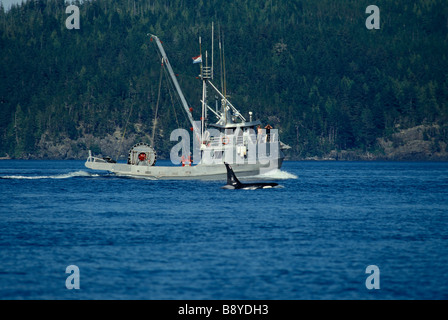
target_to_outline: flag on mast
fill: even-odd
[[[193,64],[197,63],[201,63],[202,61],[202,55],[200,55],[196,57],[191,58],[193,59]]]

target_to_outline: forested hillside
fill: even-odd
[[[156,34],[162,41],[188,101],[194,107],[193,116],[199,120],[201,88],[198,65],[193,65],[191,58],[199,54],[198,36],[202,36],[203,50],[211,48],[211,22],[224,36],[227,88],[231,102],[245,114],[252,110],[256,118],[280,130],[282,141],[292,146],[288,156],[299,159],[314,157],[321,158],[447,159],[448,121],[448,6],[447,0],[385,1],[343,0],[337,1],[265,0],[208,1],[196,0],[97,0],[74,2],[80,9],[80,29],[66,29],[67,3],[57,0],[36,0],[6,10],[0,7],[0,157],[23,158],[86,158],[88,149],[113,156],[125,154],[130,145],[139,141],[150,142],[157,102],[161,68],[156,47],[147,34]],[[169,135],[174,128],[189,126],[176,97],[163,75],[154,145],[160,155],[167,155],[171,146]],[[379,30],[366,29],[366,6],[376,4],[381,12]]]

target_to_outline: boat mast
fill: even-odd
[[[205,52],[205,66],[203,66],[201,60],[201,79],[203,82],[202,101],[201,99],[202,105],[201,128],[201,148],[204,143],[205,122],[207,118],[207,84],[209,80],[213,78],[213,23],[212,26],[212,64],[211,68],[208,64],[208,51]],[[201,45],[201,40],[199,44]],[[200,48],[201,51],[201,46]],[[202,56],[202,51],[201,54]]]
[[[211,66],[211,78],[213,81],[214,69],[214,24],[212,21],[212,49]]]
[[[172,68],[164,49],[159,38],[156,36],[151,34],[147,34],[152,37],[150,39],[154,39],[162,56],[163,60],[164,61],[167,68],[170,76],[180,98],[184,109],[185,109],[186,113],[196,135],[198,136],[198,129],[191,114],[190,109],[181,89]]]
[[[202,101],[201,99],[202,104],[201,113],[201,148],[204,141],[204,135],[205,115],[204,113],[206,101],[206,89],[205,82],[203,81],[202,96]],[[200,77],[202,80],[204,79],[204,70],[202,56],[202,48],[201,37],[199,37],[199,47],[201,59],[200,66]],[[206,59],[207,57],[207,51],[206,53]],[[206,66],[207,68],[207,63]]]
[[[224,115],[225,123],[229,122],[228,121],[227,116],[227,106],[226,99],[227,101],[226,84],[226,76],[225,59],[224,40],[224,36],[223,34],[222,50],[222,54],[223,74],[223,94],[224,100],[222,100],[222,111]]]
[[[209,80],[212,77],[211,68],[208,64],[208,53],[207,51],[205,52],[206,58],[206,63],[204,67],[202,67],[202,72],[201,77],[203,82],[202,103],[202,115],[201,119],[202,129],[202,137],[204,136],[205,124],[205,123],[207,116],[207,109],[206,105],[207,93],[207,84]],[[204,142],[203,140],[202,143]]]

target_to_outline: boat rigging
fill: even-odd
[[[281,143],[275,130],[271,130],[268,137],[262,132],[256,131],[262,122],[253,119],[253,113],[249,111],[249,122],[229,100],[226,93],[224,47],[221,41],[221,33],[219,39],[221,63],[221,92],[212,82],[214,76],[213,61],[214,28],[212,24],[212,44],[211,65],[208,64],[208,52],[205,50],[205,65],[202,56],[202,41],[199,37],[200,55],[193,58],[193,63],[200,63],[200,78],[202,82],[202,96],[200,100],[202,108],[200,121],[195,121],[192,114],[192,109],[186,100],[161,41],[156,35],[147,34],[156,45],[161,56],[162,68],[167,71],[173,85],[189,121],[193,132],[193,145],[198,145],[199,157],[193,156],[194,165],[192,165],[190,154],[182,155],[182,161],[174,162],[175,166],[155,166],[157,156],[154,146],[154,132],[156,124],[159,104],[159,96],[156,105],[151,144],[139,143],[133,146],[129,152],[127,163],[118,163],[106,159],[93,156],[89,150],[89,156],[85,164],[88,168],[96,170],[105,170],[121,175],[146,176],[161,179],[194,179],[221,178],[226,176],[226,168],[223,161],[234,163],[233,168],[240,176],[255,175],[264,170],[270,170],[281,167],[284,156],[282,150],[289,149],[287,145]],[[221,110],[212,108],[207,104],[208,88],[212,89],[221,100]],[[217,122],[208,124],[208,110],[217,117]],[[162,72],[159,81],[159,87],[162,82]]]

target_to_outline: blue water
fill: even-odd
[[[224,181],[160,181],[116,177],[105,173],[98,174],[85,168],[82,161],[0,161],[0,299],[428,299],[448,299],[448,163],[330,162],[285,162],[282,171],[265,178],[277,180],[283,188],[260,190],[221,190]],[[68,265],[78,265],[80,273],[80,289],[68,290],[65,285]],[[366,268],[370,265],[378,265],[380,289],[366,289]]]

